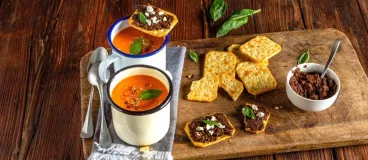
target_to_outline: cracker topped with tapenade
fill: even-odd
[[[184,129],[194,146],[199,147],[206,147],[215,144],[231,137],[232,137],[235,132],[235,129],[231,123],[225,115],[221,113],[216,113],[202,117],[197,118],[192,121],[187,123]]]
[[[178,21],[177,17],[173,14],[169,12],[149,4],[147,5],[141,5],[132,15],[128,20],[129,24],[134,28],[151,35],[154,36],[159,37],[163,37],[167,35],[176,24]]]
[[[264,132],[268,122],[270,116],[270,112],[264,107],[258,106],[254,104],[246,103],[246,104],[242,110],[242,114],[244,115],[245,131],[253,133],[259,133]]]

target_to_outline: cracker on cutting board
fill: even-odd
[[[232,137],[233,136],[235,132],[235,128],[234,127],[230,121],[226,116],[225,114],[219,113],[215,113],[213,114],[197,118],[187,123],[186,124],[184,130],[188,136],[190,140],[195,147],[199,147],[201,148],[209,146],[220,142]],[[216,130],[224,130],[218,126],[213,126],[213,128],[208,130],[206,124],[201,122],[199,124],[198,121],[212,119],[212,117],[215,117],[216,121],[223,121],[220,126],[224,126],[229,132],[227,133],[223,131],[221,136],[216,136],[216,134],[210,134],[210,130],[212,130],[211,133],[216,127]],[[196,137],[205,139],[202,141],[198,141],[195,139]]]
[[[235,78],[236,57],[232,52],[217,51],[211,51],[207,53],[205,57],[204,68],[204,76],[205,76],[210,73],[213,73],[217,75],[217,74],[226,73],[230,75]]]
[[[243,114],[244,118],[245,127],[245,131],[253,133],[260,133],[265,131],[267,125],[271,114],[270,113],[265,107],[259,106],[254,104],[246,103],[246,104],[242,110],[243,113],[244,111],[246,106],[249,109],[251,109],[254,115],[254,119],[251,118]]]
[[[244,55],[248,57],[250,59],[255,62],[260,62],[266,60],[267,60],[281,51],[281,46],[265,36],[258,36],[254,38],[245,43],[239,47],[240,52]]]
[[[267,67],[263,64],[251,62],[242,62],[244,63],[239,63],[236,69],[237,74],[244,84],[246,89],[250,94],[254,95],[258,95],[272,90],[276,88],[277,83],[273,76]]]
[[[161,9],[152,5],[148,4],[149,5],[143,5],[138,8],[132,15],[128,20],[128,22],[130,26],[145,33],[149,34],[156,37],[163,37],[167,35],[171,30],[178,22],[177,16],[167,11]],[[138,20],[138,15],[140,12],[144,14],[146,18],[150,23],[144,24]],[[147,6],[151,7],[149,11],[147,7]],[[152,26],[157,25],[156,28]],[[155,16],[155,21],[154,19]]]
[[[197,81],[193,81],[191,85],[189,94],[187,95],[187,99],[190,100],[194,101],[211,102],[217,98],[217,94],[219,82],[219,79],[216,75],[212,73],[208,73],[208,74],[199,80]]]
[[[219,79],[219,87],[223,88],[228,94],[232,97],[233,101],[236,101],[243,91],[244,89],[243,84],[242,82],[237,80],[231,76],[225,73],[223,73],[218,75]]]
[[[231,52],[235,53],[234,54],[237,58],[237,64],[245,61],[252,61],[251,59],[247,58],[248,57],[244,55],[240,52],[239,47],[242,45],[240,44],[234,44],[230,45],[227,49],[227,51]],[[258,63],[263,63],[267,65],[269,64],[268,60],[265,60]]]

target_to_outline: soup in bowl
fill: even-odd
[[[131,65],[133,66],[126,67],[116,72],[110,79],[107,84],[107,95],[108,99],[111,104],[112,120],[115,131],[120,139],[129,144],[137,146],[141,146],[150,145],[159,141],[165,136],[169,128],[170,120],[170,101],[172,97],[173,89],[171,75],[168,71],[146,65]]]

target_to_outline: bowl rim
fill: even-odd
[[[326,99],[320,100],[314,100],[306,98],[296,93],[291,87],[289,82],[294,73],[292,72],[297,68],[303,68],[305,64],[306,65],[309,65],[323,67],[324,69],[324,65],[323,65],[316,63],[304,63],[295,66],[291,68],[287,74],[286,81],[287,88],[290,88],[293,94],[297,95],[300,98],[308,101],[315,102],[320,102],[327,101],[333,99],[333,97],[337,96],[339,92],[341,87],[340,82],[340,80],[338,76],[332,69],[328,68],[327,71],[328,72],[332,73],[336,78],[337,82],[337,89],[334,95]],[[290,78],[289,75],[289,74],[291,74]]]

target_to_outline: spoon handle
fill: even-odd
[[[321,75],[321,79],[323,79],[327,71],[327,70],[329,67],[338,49],[340,44],[340,40],[336,40],[334,43],[333,47],[330,54],[329,58],[326,65],[325,66],[323,73]]]
[[[94,88],[92,85],[91,88],[89,102],[88,107],[85,119],[82,130],[81,129],[80,137],[83,138],[91,138],[93,135],[93,129],[92,112],[92,102],[93,98]]]
[[[100,102],[101,120],[101,125],[100,130],[99,143],[101,147],[106,148],[110,147],[112,143],[112,141],[110,133],[106,122],[104,109],[104,105],[103,98],[104,100],[103,89],[103,84],[99,84],[98,87],[100,95]]]

